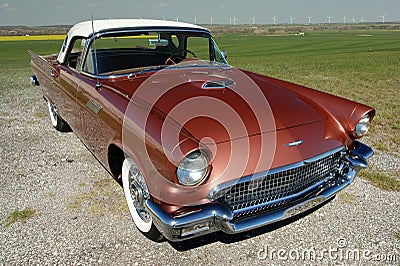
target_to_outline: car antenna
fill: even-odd
[[[93,34],[94,40],[93,38],[94,52],[95,61],[96,75],[96,87],[95,85],[96,90],[100,88],[102,85],[99,81],[98,64],[97,56],[96,41],[94,26],[94,22],[93,13],[91,13],[92,32]]]

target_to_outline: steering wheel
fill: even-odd
[[[176,56],[181,53],[189,53],[195,57],[193,58],[197,58],[197,57],[194,52],[191,51],[187,49],[180,49],[176,50],[166,59],[164,64],[167,65],[170,63],[175,64],[173,65],[177,64],[172,58]]]

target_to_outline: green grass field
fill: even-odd
[[[400,43],[400,31],[348,31],[346,32],[315,32],[304,37],[290,36],[272,36],[228,35],[216,36],[220,49],[228,50],[228,61],[236,67],[300,84],[360,102],[374,107],[377,112],[370,134],[374,148],[388,152],[394,151],[397,155],[400,149]]]
[[[229,63],[236,67],[290,81],[367,104],[376,108],[377,113],[370,132],[370,141],[375,149],[399,155],[400,145],[400,52],[400,31],[373,31],[313,32],[302,37],[292,36],[268,36],[231,34],[227,35],[216,35],[215,38],[221,50],[227,50]],[[27,80],[30,75],[28,50],[32,50],[40,54],[50,54],[59,52],[62,41],[58,40],[46,40],[42,41],[0,41],[0,75],[12,74],[17,75],[25,75]]]

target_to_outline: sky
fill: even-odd
[[[124,18],[151,18],[173,20],[201,24],[217,24],[251,24],[254,18],[256,24],[273,24],[275,16],[277,24],[289,24],[292,16],[292,22],[298,24],[315,23],[328,23],[328,15],[332,23],[343,23],[343,18],[346,17],[346,22],[350,23],[363,21],[368,22],[381,22],[383,14],[386,22],[400,22],[400,0],[260,0],[198,0],[194,1],[186,0],[118,0],[0,0],[0,26],[13,26],[20,25],[31,26],[54,25],[70,25],[90,19],[91,14],[97,19]]]

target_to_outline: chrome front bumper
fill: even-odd
[[[304,212],[325,202],[330,199],[340,191],[349,185],[354,179],[359,170],[368,167],[367,159],[373,155],[373,149],[357,141],[354,149],[350,155],[346,155],[341,168],[339,169],[340,175],[336,174],[334,181],[330,175],[328,177],[311,190],[307,189],[298,194],[304,195],[300,202],[280,209],[260,214],[249,218],[239,219],[235,219],[233,211],[227,206],[219,202],[212,202],[208,204],[200,206],[196,206],[198,211],[175,217],[170,216],[151,200],[145,201],[145,206],[152,216],[154,224],[167,239],[171,241],[180,241],[217,231],[222,231],[229,234],[239,233],[250,230],[283,220]],[[288,197],[299,196],[297,195],[292,195]]]

